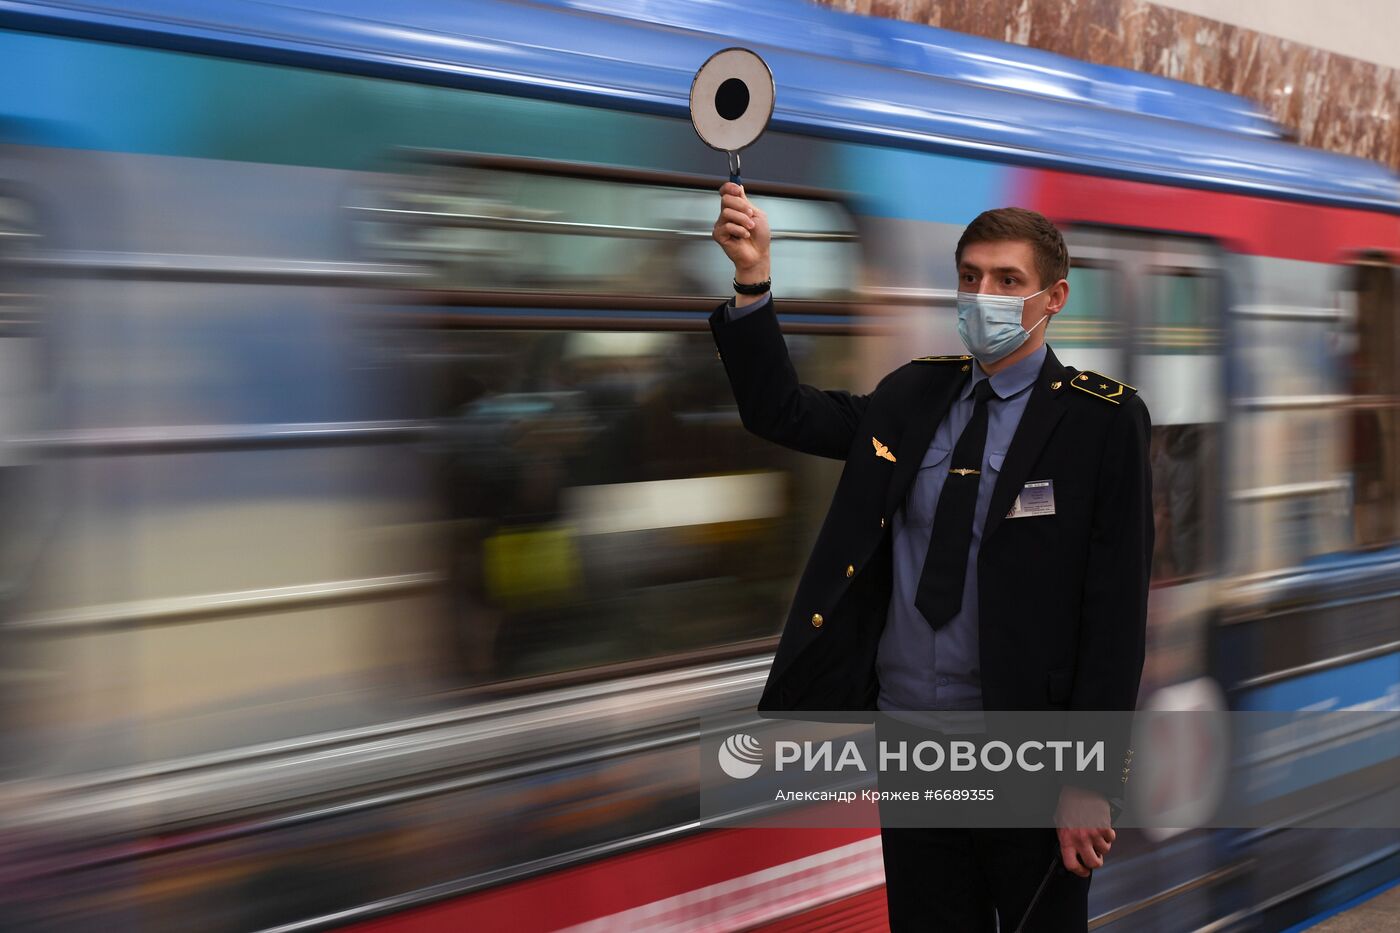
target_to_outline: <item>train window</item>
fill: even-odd
[[[1153,578],[1157,582],[1186,580],[1203,574],[1211,564],[1208,514],[1217,493],[1220,428],[1219,330],[1215,325],[1220,298],[1217,277],[1211,268],[1147,268],[1140,282],[1143,296],[1135,371],[1151,401],[1154,516],[1157,538],[1154,550]]]
[[[424,264],[433,272],[415,299],[439,305],[524,305],[546,307],[685,307],[708,310],[728,279],[727,261],[709,239],[718,204],[717,180],[664,173],[642,173],[503,157],[427,154],[414,157],[396,185],[377,191],[374,204],[356,207],[363,236],[377,259]],[[790,187],[749,185],[761,199],[773,227],[773,264],[783,270],[785,300],[819,304],[854,302],[859,273],[855,225],[844,205],[824,194]]]
[[[766,444],[744,430],[705,321],[733,272],[709,237],[718,206],[718,180],[512,158],[416,153],[405,157],[404,169],[353,212],[373,260],[415,264],[428,272],[403,289],[382,347],[429,377],[434,440],[427,458],[446,548],[446,635],[467,686],[610,676],[613,671],[687,663],[706,657],[771,650],[840,466]],[[850,316],[861,273],[855,224],[847,208],[826,192],[751,183],[775,229],[774,264],[783,267],[785,312],[814,313],[784,326],[789,350],[805,382],[859,389],[874,338],[854,336]]]
[[[1092,264],[1076,261],[1067,278],[1070,288],[1069,298],[1060,315],[1052,322],[1055,327],[1057,346],[1082,346],[1095,347],[1103,345],[1110,336],[1116,303],[1115,298],[1115,270],[1107,265]]]
[[[1400,331],[1394,267],[1380,259],[1359,263],[1353,270],[1353,286],[1347,297],[1353,325],[1348,357],[1352,406],[1348,419],[1355,544],[1362,547],[1386,546],[1400,540]]]
[[[13,260],[23,251],[24,247],[33,237],[33,219],[26,203],[22,200],[0,192],[0,262],[5,263],[0,268],[0,273],[3,277],[4,287],[0,291],[0,314],[4,314],[4,321],[10,320],[12,311],[26,307],[31,301],[14,286],[18,279],[14,272]]]
[[[1120,297],[1124,286],[1121,268],[1114,262],[1101,258],[1085,258],[1074,254],[1073,264],[1067,277],[1070,287],[1069,301],[1050,323],[1047,336],[1062,362],[1079,368],[1119,374],[1124,372],[1121,349],[1123,331],[1120,325],[1124,304]]]
[[[35,430],[34,418],[41,407],[40,396],[53,376],[53,367],[46,365],[41,337],[39,295],[31,274],[25,271],[25,261],[39,241],[37,219],[30,201],[0,189],[0,441],[6,441]],[[14,444],[0,443],[0,468],[13,466],[20,461],[21,453]],[[6,542],[13,547],[15,515],[11,514],[7,516],[12,531]],[[0,497],[6,491],[0,482]],[[0,544],[0,555],[8,549]]]
[[[469,685],[592,668],[600,665],[680,657],[776,636],[838,466],[759,441],[743,429],[708,332],[456,330],[414,332],[411,338],[443,375],[438,436],[431,459],[450,541],[448,634]],[[786,338],[801,375],[814,384],[851,385],[863,338],[793,333]]]
[[[37,241],[36,221],[30,203],[0,190],[0,358],[0,431],[7,437],[18,427],[15,406],[34,401],[23,396],[34,387],[25,383],[43,375],[34,371],[34,350],[26,345],[36,336],[37,299],[31,284],[21,270],[21,262]]]
[[[1231,362],[1232,468],[1230,497],[1235,507],[1231,524],[1232,552],[1238,572],[1267,572],[1302,564],[1318,557],[1347,549],[1352,543],[1346,434],[1348,402],[1345,357],[1347,331],[1334,282],[1310,269],[1266,260],[1243,260],[1259,266],[1253,302],[1232,306]]]

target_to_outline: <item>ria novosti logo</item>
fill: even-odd
[[[763,758],[763,750],[760,742],[748,734],[738,733],[728,737],[718,750],[718,760],[721,768],[727,776],[737,779],[744,779],[753,776],[760,769]]]

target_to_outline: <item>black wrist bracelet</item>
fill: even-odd
[[[761,282],[750,284],[739,283],[736,278],[732,284],[736,293],[746,295],[760,295],[768,291],[771,287],[771,279],[766,279]]]

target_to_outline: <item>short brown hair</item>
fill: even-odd
[[[1069,255],[1060,231],[1041,213],[1018,207],[1007,207],[985,211],[978,215],[966,228],[959,239],[955,253],[955,263],[960,265],[965,246],[974,243],[1000,241],[1019,241],[1030,243],[1041,286],[1047,286],[1067,277],[1069,268]]]

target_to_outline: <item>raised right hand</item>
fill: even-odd
[[[764,212],[751,204],[745,195],[742,186],[727,181],[720,189],[721,209],[713,229],[712,237],[722,248],[735,267],[736,277],[742,280],[759,281],[770,277],[770,230],[768,220]]]

